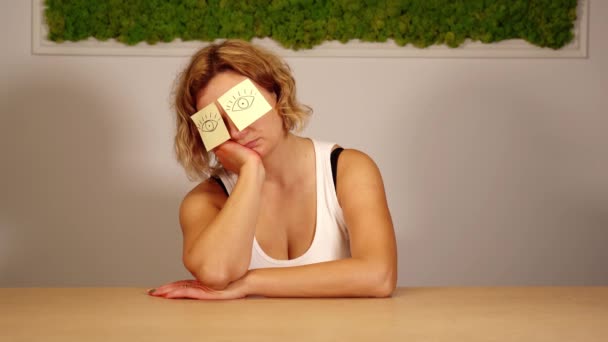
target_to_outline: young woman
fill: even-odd
[[[203,180],[185,196],[180,208],[180,222],[183,234],[183,263],[196,279],[173,282],[150,291],[150,295],[168,298],[232,299],[255,295],[270,297],[386,297],[392,295],[397,279],[397,256],[395,236],[380,173],[372,159],[362,152],[352,149],[343,149],[335,144],[297,136],[293,132],[300,130],[312,110],[296,101],[295,82],[287,65],[279,58],[266,50],[243,41],[229,40],[222,43],[209,45],[196,53],[180,77],[176,95],[177,129],[175,147],[178,159],[191,179]],[[226,113],[218,106],[231,138],[208,153],[190,116],[218,99],[227,91],[247,78],[251,80],[273,109],[240,132]]]

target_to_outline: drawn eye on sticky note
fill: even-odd
[[[217,100],[238,129],[242,130],[270,111],[272,108],[250,79],[246,79],[229,90]]]
[[[211,103],[190,117],[197,127],[207,151],[209,151],[226,141],[230,139],[230,136],[219,111],[215,104]]]

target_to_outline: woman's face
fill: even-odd
[[[236,85],[247,78],[247,77],[232,71],[225,71],[219,73],[210,80],[206,87],[200,90],[197,95],[196,104],[197,111],[214,102],[221,114],[232,140],[255,151],[262,157],[266,156],[270,153],[285,134],[282,119],[276,110],[276,98],[275,94],[268,91],[252,80],[253,83],[273,109],[250,125],[241,131],[239,131],[224,110],[217,101],[219,97]]]

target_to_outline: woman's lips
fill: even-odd
[[[257,144],[258,139],[256,139],[244,145],[246,147],[251,149],[252,148],[256,146]]]

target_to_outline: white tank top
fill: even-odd
[[[272,258],[265,253],[254,236],[250,265],[249,269],[296,266],[335,260],[351,257],[348,232],[344,219],[342,210],[338,203],[332,176],[330,157],[332,149],[336,144],[312,140],[314,146],[316,163],[316,194],[317,198],[316,219],[316,226],[313,240],[308,250],[302,255],[294,259],[286,260],[280,260]],[[222,181],[229,195],[237,183],[238,175],[222,170],[218,175]]]

